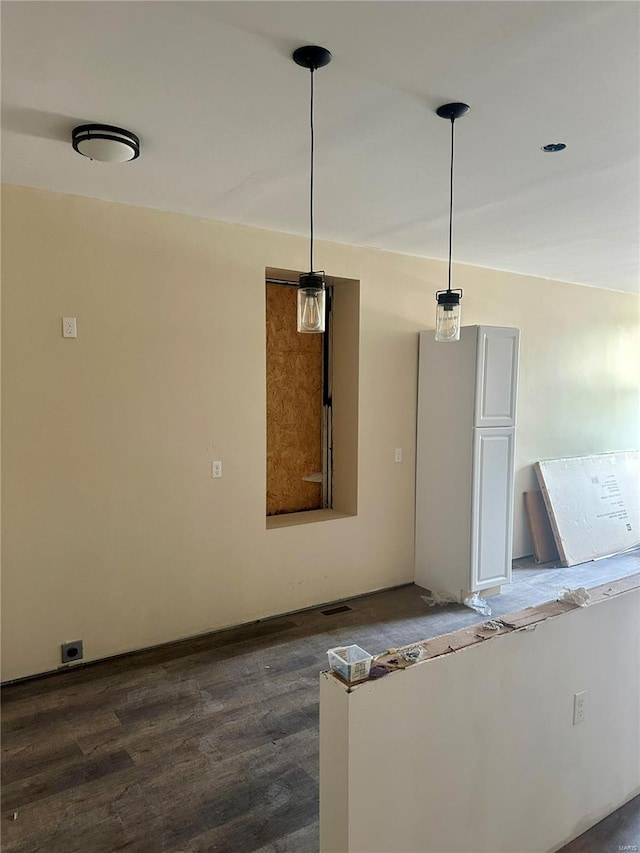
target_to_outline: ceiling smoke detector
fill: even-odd
[[[115,163],[126,162],[137,158],[140,153],[140,145],[139,138],[130,131],[114,126],[98,124],[87,124],[76,127],[72,132],[72,144],[75,151],[92,160]]]

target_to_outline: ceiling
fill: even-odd
[[[292,49],[311,42],[330,48],[334,61],[316,77],[316,234],[318,238],[436,258],[447,257],[449,125],[433,112],[443,102],[462,99],[473,107],[456,125],[455,261],[618,290],[638,291],[640,276],[640,3],[567,0],[520,2],[316,2],[2,2],[3,181],[299,234],[308,234],[308,72],[291,62]],[[95,163],[76,155],[70,144],[71,128],[89,121],[127,127],[141,137],[141,159],[122,165]],[[564,153],[543,154],[541,145],[561,141],[568,145]]]

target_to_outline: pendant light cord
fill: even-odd
[[[451,291],[452,254],[452,233],[453,211],[453,198],[454,176],[454,127],[455,121],[453,117],[451,119],[451,143],[450,166],[450,194],[449,217],[449,247],[448,270],[448,286],[447,291]]]
[[[310,90],[310,266],[309,271],[313,272],[314,221],[313,215],[314,205],[314,70],[313,66],[310,70],[311,85]]]

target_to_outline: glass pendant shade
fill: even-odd
[[[317,273],[301,275],[297,296],[297,331],[301,333],[321,333],[325,331],[325,298],[326,294],[324,276]]]
[[[436,330],[435,337],[436,341],[441,342],[458,341],[460,338],[460,322],[461,318],[460,293],[453,291],[445,291],[437,294]]]

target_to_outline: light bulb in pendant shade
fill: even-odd
[[[435,337],[436,341],[441,342],[458,341],[460,338],[460,328],[461,310],[460,305],[461,291],[452,290],[438,292],[437,297],[436,330]]]
[[[320,333],[325,331],[325,282],[323,273],[312,273],[300,276],[300,282],[297,294],[297,331],[303,333]]]

